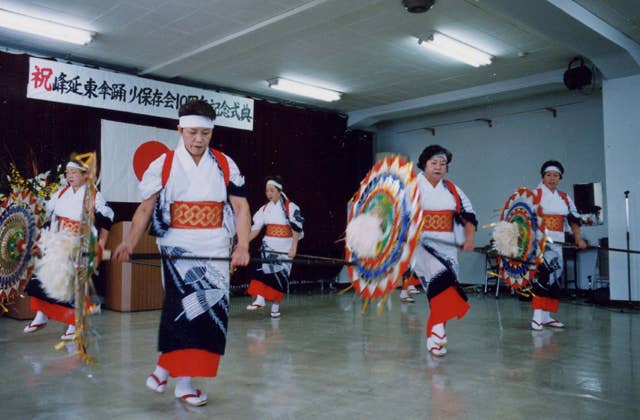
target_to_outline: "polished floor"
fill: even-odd
[[[156,360],[156,335],[160,312],[121,313],[105,311],[90,318],[95,335],[90,351],[97,359],[95,366],[82,366],[70,346],[54,350],[64,326],[54,322],[38,332],[28,335],[21,332],[26,322],[0,317],[0,419],[127,419],[198,418],[243,419],[407,419],[439,418],[482,419],[640,419],[640,315],[575,303],[561,303],[559,318],[569,326],[566,330],[534,332],[528,329],[530,313],[529,304],[507,296],[498,300],[480,295],[470,295],[471,310],[464,319],[448,323],[449,353],[443,358],[434,358],[426,352],[424,334],[428,312],[425,294],[419,294],[415,304],[401,304],[396,292],[379,318],[373,306],[361,317],[361,303],[350,294],[291,295],[282,303],[282,319],[271,320],[266,312],[246,312],[249,298],[232,297],[229,342],[217,379],[198,379],[194,382],[209,395],[209,404],[198,408],[187,406],[173,398],[173,382],[163,396],[150,391],[143,385]]]

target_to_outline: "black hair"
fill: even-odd
[[[447,167],[452,161],[452,153],[445,148],[439,145],[428,145],[422,152],[419,157],[418,164],[418,168],[424,171],[425,170],[426,162],[430,159],[435,155],[440,154],[444,154],[447,159]]]
[[[190,115],[195,115],[204,116],[209,118],[215,121],[216,113],[212,106],[207,102],[203,100],[199,99],[195,99],[186,103],[181,106],[178,113],[179,117]]]
[[[562,179],[564,173],[564,169],[563,165],[559,162],[555,160],[548,160],[542,164],[540,171],[541,177],[544,178],[544,174],[547,167],[553,166],[557,167],[560,171],[560,179]]]

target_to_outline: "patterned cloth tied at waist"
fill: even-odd
[[[562,232],[564,231],[564,225],[565,217],[562,215],[556,215],[544,214],[543,217],[545,224],[546,228],[551,231]]]
[[[194,229],[204,229],[221,228],[223,221],[223,202],[206,201],[192,202],[176,201],[170,205],[171,221],[171,228]]]
[[[287,238],[292,237],[292,231],[289,225],[271,224],[267,224],[266,229],[265,236],[275,237],[282,238]]]
[[[453,232],[454,215],[454,211],[450,210],[430,210],[424,212],[424,221],[422,229],[423,231],[442,232]]]
[[[58,221],[58,225],[59,231],[66,231],[71,233],[75,235],[80,235],[80,222],[66,217],[61,216],[57,216]]]

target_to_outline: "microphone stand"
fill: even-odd
[[[629,208],[629,195],[630,191],[624,191],[625,199],[626,227],[626,238],[627,250],[630,250],[630,231]],[[632,305],[631,290],[631,274],[630,270],[631,266],[630,259],[630,253],[627,253],[627,266],[628,288],[628,305],[630,306]]]

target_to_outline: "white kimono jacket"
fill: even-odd
[[[569,219],[579,220],[580,216],[572,199],[567,195],[568,205],[557,190],[553,192],[541,182],[537,187],[542,193],[540,199],[540,204],[545,215],[561,215],[565,217],[564,222],[564,227],[563,232],[547,229],[546,234],[552,241],[565,242],[565,232],[570,228]],[[563,273],[564,265],[562,245],[548,241],[545,247],[545,251],[544,255],[545,261],[550,270],[549,281],[549,285],[559,281]]]
[[[296,216],[300,214],[300,208],[294,203],[289,200],[288,211],[286,215],[281,201],[276,203],[269,201],[256,212],[253,217],[252,231],[258,231],[269,224],[293,226],[299,235],[299,239],[302,239],[304,235],[302,221]],[[289,252],[293,241],[293,237],[274,237],[265,235],[262,242],[263,244],[262,249],[268,254],[269,249],[281,252]],[[291,271],[291,263],[284,263],[275,265],[270,263],[265,263],[261,266],[265,273],[269,273],[279,271],[283,269],[288,273]],[[278,254],[272,254],[270,257],[282,259],[288,258],[288,255]]]
[[[435,210],[447,210],[456,211],[456,200],[442,180],[434,187],[426,178],[422,172],[417,176],[422,208],[426,211]],[[457,277],[458,271],[457,253],[463,239],[462,237],[456,238],[455,232],[422,231],[419,244],[427,244],[450,262]],[[428,282],[443,270],[442,264],[422,246],[418,245],[414,254],[412,263],[413,269],[419,277]],[[457,192],[460,198],[462,207],[466,213],[473,213],[471,202],[463,191],[456,186]],[[456,226],[454,220],[454,231]],[[463,227],[458,225],[458,229]]]
[[[75,221],[80,222],[82,218],[83,202],[86,189],[86,185],[82,185],[78,190],[74,192],[72,187],[68,186],[62,187],[53,194],[46,204],[47,217],[51,217],[51,223],[52,229],[58,229],[58,218],[63,217]],[[101,193],[96,191],[94,211],[100,214],[112,222],[114,218],[114,212],[107,204]]]
[[[234,217],[227,200],[227,189],[223,173],[213,154],[207,149],[197,166],[186,149],[181,138],[175,150],[168,179],[163,189],[162,182],[162,172],[166,153],[153,161],[145,172],[139,185],[144,200],[160,191],[152,223],[162,223],[168,225],[162,236],[157,238],[157,243],[162,253],[174,256],[203,256],[229,258],[230,243],[233,233],[227,226],[234,225]],[[229,288],[230,276],[228,260],[213,261],[209,260],[163,259],[163,280],[165,295],[160,322],[158,348],[161,353],[185,349],[200,349],[223,355],[226,343],[229,301]],[[225,203],[224,222],[221,227],[192,229],[171,227],[171,204],[176,201],[191,202],[211,201]],[[236,164],[226,156],[229,169],[229,182],[238,187],[244,186],[244,180]]]

